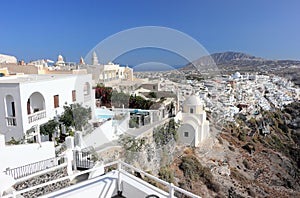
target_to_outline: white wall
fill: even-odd
[[[0,80],[0,133],[5,135],[5,140],[8,141],[12,138],[10,137],[15,137],[15,139],[18,139],[23,137],[22,114],[22,108],[20,102],[21,101],[19,91],[19,84],[3,83],[2,84]],[[7,95],[11,95],[13,98],[15,103],[15,107],[16,121],[17,125],[15,126],[7,126],[6,117],[7,116],[6,109],[5,99]],[[27,111],[26,106],[24,110],[25,111]]]
[[[92,91],[92,78],[90,74],[86,75],[66,75],[63,74],[59,75],[47,75],[48,78],[39,79],[39,77],[35,80],[30,80],[18,83],[10,80],[10,83],[4,83],[0,81],[0,133],[6,135],[6,141],[10,141],[11,137],[15,137],[15,139],[19,139],[23,137],[26,131],[36,124],[41,124],[46,123],[49,119],[53,119],[53,117],[62,113],[64,104],[80,103],[85,107],[91,107],[92,111],[92,118],[94,118],[94,109],[95,103],[94,94]],[[39,93],[44,97],[46,113],[46,118],[30,123],[28,123],[27,106],[27,100],[35,92]],[[6,114],[5,111],[5,99],[6,95],[12,95],[14,99],[16,112],[17,126],[7,126],[5,118]],[[87,81],[90,84],[89,97],[84,96],[84,85]],[[59,108],[54,108],[54,95],[59,95]],[[72,90],[76,90],[76,101],[72,103]],[[37,75],[27,75],[32,77]]]
[[[123,132],[126,132],[129,128],[130,113],[128,112],[125,119],[120,122],[117,123],[119,124],[117,128],[118,130],[118,135],[123,134]]]
[[[97,128],[91,133],[83,137],[84,142],[86,145],[87,146],[94,146],[94,148],[96,148],[108,143],[109,143],[112,141],[117,139],[117,136],[114,136],[114,128],[112,125],[112,120],[109,120],[104,123],[99,127]]]
[[[187,145],[197,146],[198,142],[198,137],[195,136],[197,135],[196,133],[197,129],[194,129],[192,125],[188,124],[182,124],[179,128],[178,130],[179,142]],[[188,132],[188,137],[185,137],[184,134],[186,132]]]
[[[6,168],[14,168],[32,163],[44,160],[55,157],[55,150],[54,143],[52,142],[44,142],[40,144],[42,145],[36,143],[34,144],[13,145],[0,148],[0,157],[1,155],[0,164],[0,170],[1,172],[6,170]]]
[[[63,78],[56,78],[39,82],[28,83],[20,85],[20,94],[22,99],[21,104],[24,110],[23,109],[22,115],[24,118],[27,117],[27,113],[26,109],[27,103],[27,98],[29,98],[32,93],[37,92],[41,93],[44,97],[45,101],[46,114],[47,118],[38,121],[30,124],[24,120],[24,128],[27,129],[31,128],[34,124],[42,124],[56,116],[61,114],[63,111],[63,106],[67,103],[68,105],[74,103],[80,103],[84,106],[90,107],[94,106],[94,96],[92,92],[91,75],[69,75]],[[84,83],[89,81],[90,85],[90,95],[91,97],[89,101],[85,102],[84,99]],[[54,108],[54,95],[59,95],[59,108]],[[72,103],[72,90],[76,90],[76,101]]]

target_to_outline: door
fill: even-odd
[[[11,102],[12,114],[13,117],[15,117],[15,106],[14,102]]]
[[[28,99],[27,104],[27,113],[28,115],[31,114],[30,105],[30,99]]]

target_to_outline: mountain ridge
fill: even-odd
[[[250,66],[257,67],[262,66],[271,68],[275,68],[281,66],[287,67],[295,65],[300,65],[300,61],[298,60],[274,60],[258,57],[248,54],[242,52],[226,51],[227,52],[214,53],[210,55],[201,57],[193,62],[188,64],[181,69],[185,70],[189,70],[195,68],[195,67],[208,66],[215,63],[218,67],[236,66],[241,67],[246,67]]]

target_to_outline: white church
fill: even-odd
[[[204,109],[204,101],[199,98],[201,97],[193,95],[189,97],[184,101],[181,116],[179,116],[179,120],[181,120],[181,125],[179,129],[178,128],[179,138],[179,142],[183,144],[192,146],[193,147],[198,147],[202,141],[203,141],[209,137],[209,122],[206,118],[206,113]]]

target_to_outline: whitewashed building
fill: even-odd
[[[122,84],[121,81],[133,81],[133,69],[128,67],[128,66],[124,67],[114,63],[110,62],[107,64],[99,64],[98,59],[96,52],[93,52],[91,59],[91,65],[87,64],[86,63],[85,65],[83,60],[80,61],[80,63],[79,67],[83,69],[87,69],[88,73],[92,74],[92,77],[96,84],[97,83],[102,83],[106,85],[106,84],[114,81],[119,83]]]
[[[92,92],[92,75],[64,75],[28,75],[4,77],[0,78],[0,133],[5,134],[5,141],[9,141],[13,137],[16,139],[20,139],[27,135],[26,132],[30,129],[34,127],[45,123],[49,120],[59,115],[64,111],[63,106],[67,104],[77,103],[82,104],[83,107],[91,107],[93,112],[94,106],[94,95]],[[38,134],[30,134],[34,136]]]
[[[198,147],[200,143],[209,137],[209,122],[206,118],[206,113],[204,109],[204,103],[200,98],[199,96],[192,95],[185,100],[183,104],[183,113],[179,116],[182,123],[178,130],[179,138],[179,142],[183,144],[189,145],[193,147]]]

